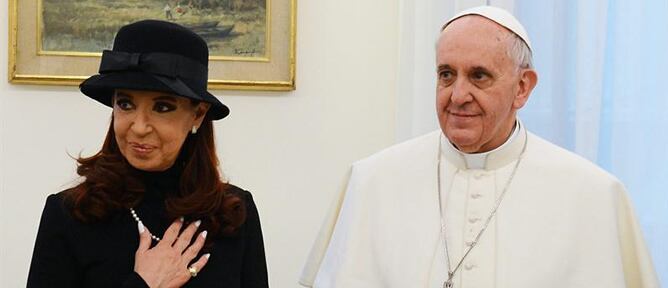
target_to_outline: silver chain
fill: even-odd
[[[524,131],[525,137],[522,149],[510,176],[497,200],[493,209],[487,218],[483,226],[476,236],[473,242],[469,245],[467,250],[458,262],[454,269],[451,268],[449,252],[442,206],[441,179],[441,158],[442,154],[441,147],[441,137],[439,137],[437,168],[437,182],[439,206],[439,211],[441,223],[441,232],[444,238],[446,260],[448,265],[448,278],[443,285],[444,288],[453,288],[453,279],[455,274],[459,269],[466,258],[479,241],[482,235],[495,215],[517,171],[517,169],[526,151],[528,135],[526,135],[526,131]],[[459,171],[458,168],[455,173]]]
[[[132,216],[137,223],[138,223],[142,222],[142,226],[143,224],[143,223],[134,209],[132,208],[130,208],[130,211]],[[156,236],[149,232],[150,235],[152,239],[158,242],[162,239],[161,238]]]

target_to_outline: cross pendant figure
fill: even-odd
[[[443,284],[443,288],[452,288],[454,287],[452,279],[453,279],[454,273],[450,272],[448,272],[448,279]]]

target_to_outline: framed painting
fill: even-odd
[[[115,33],[123,25],[143,19],[159,19],[177,23],[189,28],[206,40],[210,50],[209,73],[209,89],[268,90],[295,90],[296,0],[20,0],[9,0],[9,82],[19,84],[76,85],[89,76],[97,73],[102,50],[112,48]]]

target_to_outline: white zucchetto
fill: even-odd
[[[457,14],[451,18],[442,26],[441,31],[445,29],[451,22],[461,17],[468,15],[479,15],[495,22],[513,32],[523,40],[531,51],[533,51],[527,32],[523,26],[512,14],[505,10],[497,7],[489,6],[479,6],[465,10]]]

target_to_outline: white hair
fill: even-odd
[[[511,32],[512,36],[510,38],[507,52],[509,57],[522,69],[534,69],[533,63],[532,52],[528,47],[526,43],[516,34]]]

